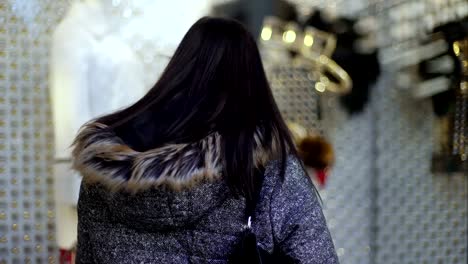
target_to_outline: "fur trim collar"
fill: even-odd
[[[123,189],[132,192],[142,191],[152,187],[163,186],[176,190],[188,188],[200,182],[213,181],[220,178],[223,170],[223,162],[220,158],[222,149],[221,142],[221,137],[218,133],[214,133],[197,142],[186,144],[171,144],[143,152],[135,151],[127,145],[106,125],[99,123],[91,123],[83,126],[73,144],[72,161],[73,168],[81,173],[85,182],[99,182],[115,191]],[[269,152],[256,150],[254,154],[257,166],[264,166],[270,158]],[[258,132],[255,139],[258,147],[260,140]]]

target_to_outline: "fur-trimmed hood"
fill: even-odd
[[[113,191],[123,190],[134,192],[143,191],[152,187],[162,186],[174,190],[189,188],[200,182],[211,182],[220,178],[223,170],[223,161],[221,157],[221,135],[215,132],[196,142],[184,144],[170,144],[142,152],[134,150],[123,142],[110,127],[100,123],[89,123],[82,128],[74,141],[72,154],[73,158],[73,168],[82,174],[85,182],[97,182],[103,184]],[[266,151],[259,147],[253,151],[257,167],[263,166],[272,158],[271,151]],[[255,133],[255,140],[259,146],[261,141],[259,133]]]
[[[136,151],[124,143],[109,126],[98,123],[89,123],[82,128],[74,142],[73,149],[73,168],[80,172],[86,185],[99,190],[97,199],[101,199],[106,202],[106,206],[98,210],[104,210],[111,216],[114,221],[146,231],[151,230],[164,230],[191,225],[216,208],[222,205],[227,198],[231,196],[230,189],[222,178],[223,165],[222,150],[222,136],[217,133],[213,133],[196,142],[185,144],[169,144],[143,152]],[[253,151],[257,166],[263,166],[271,158],[267,151],[258,148]],[[260,137],[258,132],[255,136],[256,145],[260,145]]]
[[[220,134],[214,133],[197,142],[186,144],[172,144],[142,152],[134,150],[127,145],[106,125],[98,123],[89,123],[82,128],[74,142],[73,157],[73,168],[81,173],[86,182],[99,182],[115,191],[123,189],[133,192],[145,190],[151,187],[162,186],[177,190],[189,187],[200,181],[213,181],[220,177],[222,168],[220,157]]]

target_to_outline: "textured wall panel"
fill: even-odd
[[[50,32],[63,12],[62,6],[65,1],[19,1],[9,1],[1,0],[0,5],[0,197],[0,263],[54,263],[58,259],[54,239],[54,212],[52,182],[51,183],[52,136],[47,78],[49,43]]]
[[[372,229],[372,189],[373,165],[372,160],[373,134],[371,114],[368,109],[361,114],[350,117],[341,110],[336,98],[329,98],[324,106],[325,133],[329,136],[334,146],[336,155],[336,163],[332,170],[328,184],[321,192],[324,203],[324,212],[333,236],[335,240],[335,244],[341,263],[371,263]]]
[[[318,110],[319,104],[319,97],[314,88],[314,82],[309,79],[307,71],[303,69],[290,67],[291,66],[275,66],[267,68],[267,72],[275,98],[282,113],[284,118],[288,121],[296,122],[307,128],[316,132],[321,132],[322,128],[322,125],[319,119],[319,114]]]
[[[373,106],[378,115],[375,123],[377,127],[377,201],[378,211],[376,221],[377,231],[376,242],[376,263],[467,263],[467,218],[468,188],[466,175],[433,175],[430,170],[433,139],[432,118],[433,114],[429,101],[416,101],[407,96],[403,96],[402,92],[396,89],[391,89],[392,83],[388,82],[378,88]]]
[[[286,120],[296,122],[311,130],[324,134],[335,147],[336,157],[336,162],[325,188],[319,191],[323,200],[324,211],[341,263],[370,263],[371,229],[371,187],[371,159],[370,161],[372,141],[370,115],[368,111],[351,119],[347,118],[346,114],[339,108],[337,96],[324,96],[315,90],[315,82],[309,78],[309,71],[288,66],[275,66],[267,63],[267,72],[275,98],[283,115]],[[319,112],[319,105],[323,106]],[[269,61],[267,57],[264,61]]]

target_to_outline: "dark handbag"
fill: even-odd
[[[272,254],[258,246],[256,236],[251,227],[252,220],[254,221],[255,210],[258,198],[258,193],[255,199],[246,199],[246,223],[242,236],[241,241],[237,248],[231,257],[229,263],[234,264],[264,264],[279,263],[283,264],[296,263],[296,262],[285,255],[281,253],[279,249],[275,248]]]

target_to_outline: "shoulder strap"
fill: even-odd
[[[250,199],[246,198],[246,218],[253,217],[255,213],[256,205],[258,199]]]
[[[261,190],[263,185],[263,181],[265,176],[263,171],[263,173],[258,173],[258,179],[256,185],[256,189],[254,193],[252,198],[250,198],[246,197],[246,221],[250,223],[250,220],[254,218],[256,208],[260,195]]]

